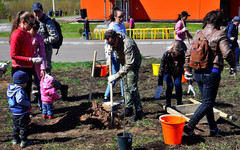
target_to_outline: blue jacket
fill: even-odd
[[[233,22],[229,22],[226,30],[227,30],[226,34],[227,34],[229,46],[232,48],[236,47],[237,45],[238,47],[237,39],[238,41],[238,25],[237,27],[234,23],[233,25]],[[235,40],[233,41],[230,40],[231,37],[235,37]]]
[[[24,89],[20,86],[12,84],[11,83],[8,87],[7,94],[8,101],[10,110],[12,111],[13,115],[23,115],[29,112],[30,106],[31,108],[31,104],[30,100],[27,95]]]

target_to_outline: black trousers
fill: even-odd
[[[28,113],[27,113],[23,115],[13,115],[13,138],[16,139],[21,139],[22,141],[26,141],[27,139],[28,134],[29,136],[29,129],[28,125],[30,122],[30,118]],[[20,134],[20,138],[19,136]]]

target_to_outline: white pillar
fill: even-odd
[[[56,17],[55,12],[56,14],[55,9],[55,0],[52,0],[53,6],[54,17],[55,15]]]

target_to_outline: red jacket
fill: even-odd
[[[32,57],[34,57],[34,52],[31,40],[30,34],[24,29],[20,27],[19,27],[11,34],[10,39],[10,54],[12,61],[13,59],[12,66],[12,67],[17,68],[15,67],[26,68],[32,68],[33,66]]]

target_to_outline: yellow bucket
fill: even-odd
[[[152,64],[153,71],[153,75],[156,76],[160,75],[159,74],[159,70],[160,64]]]

